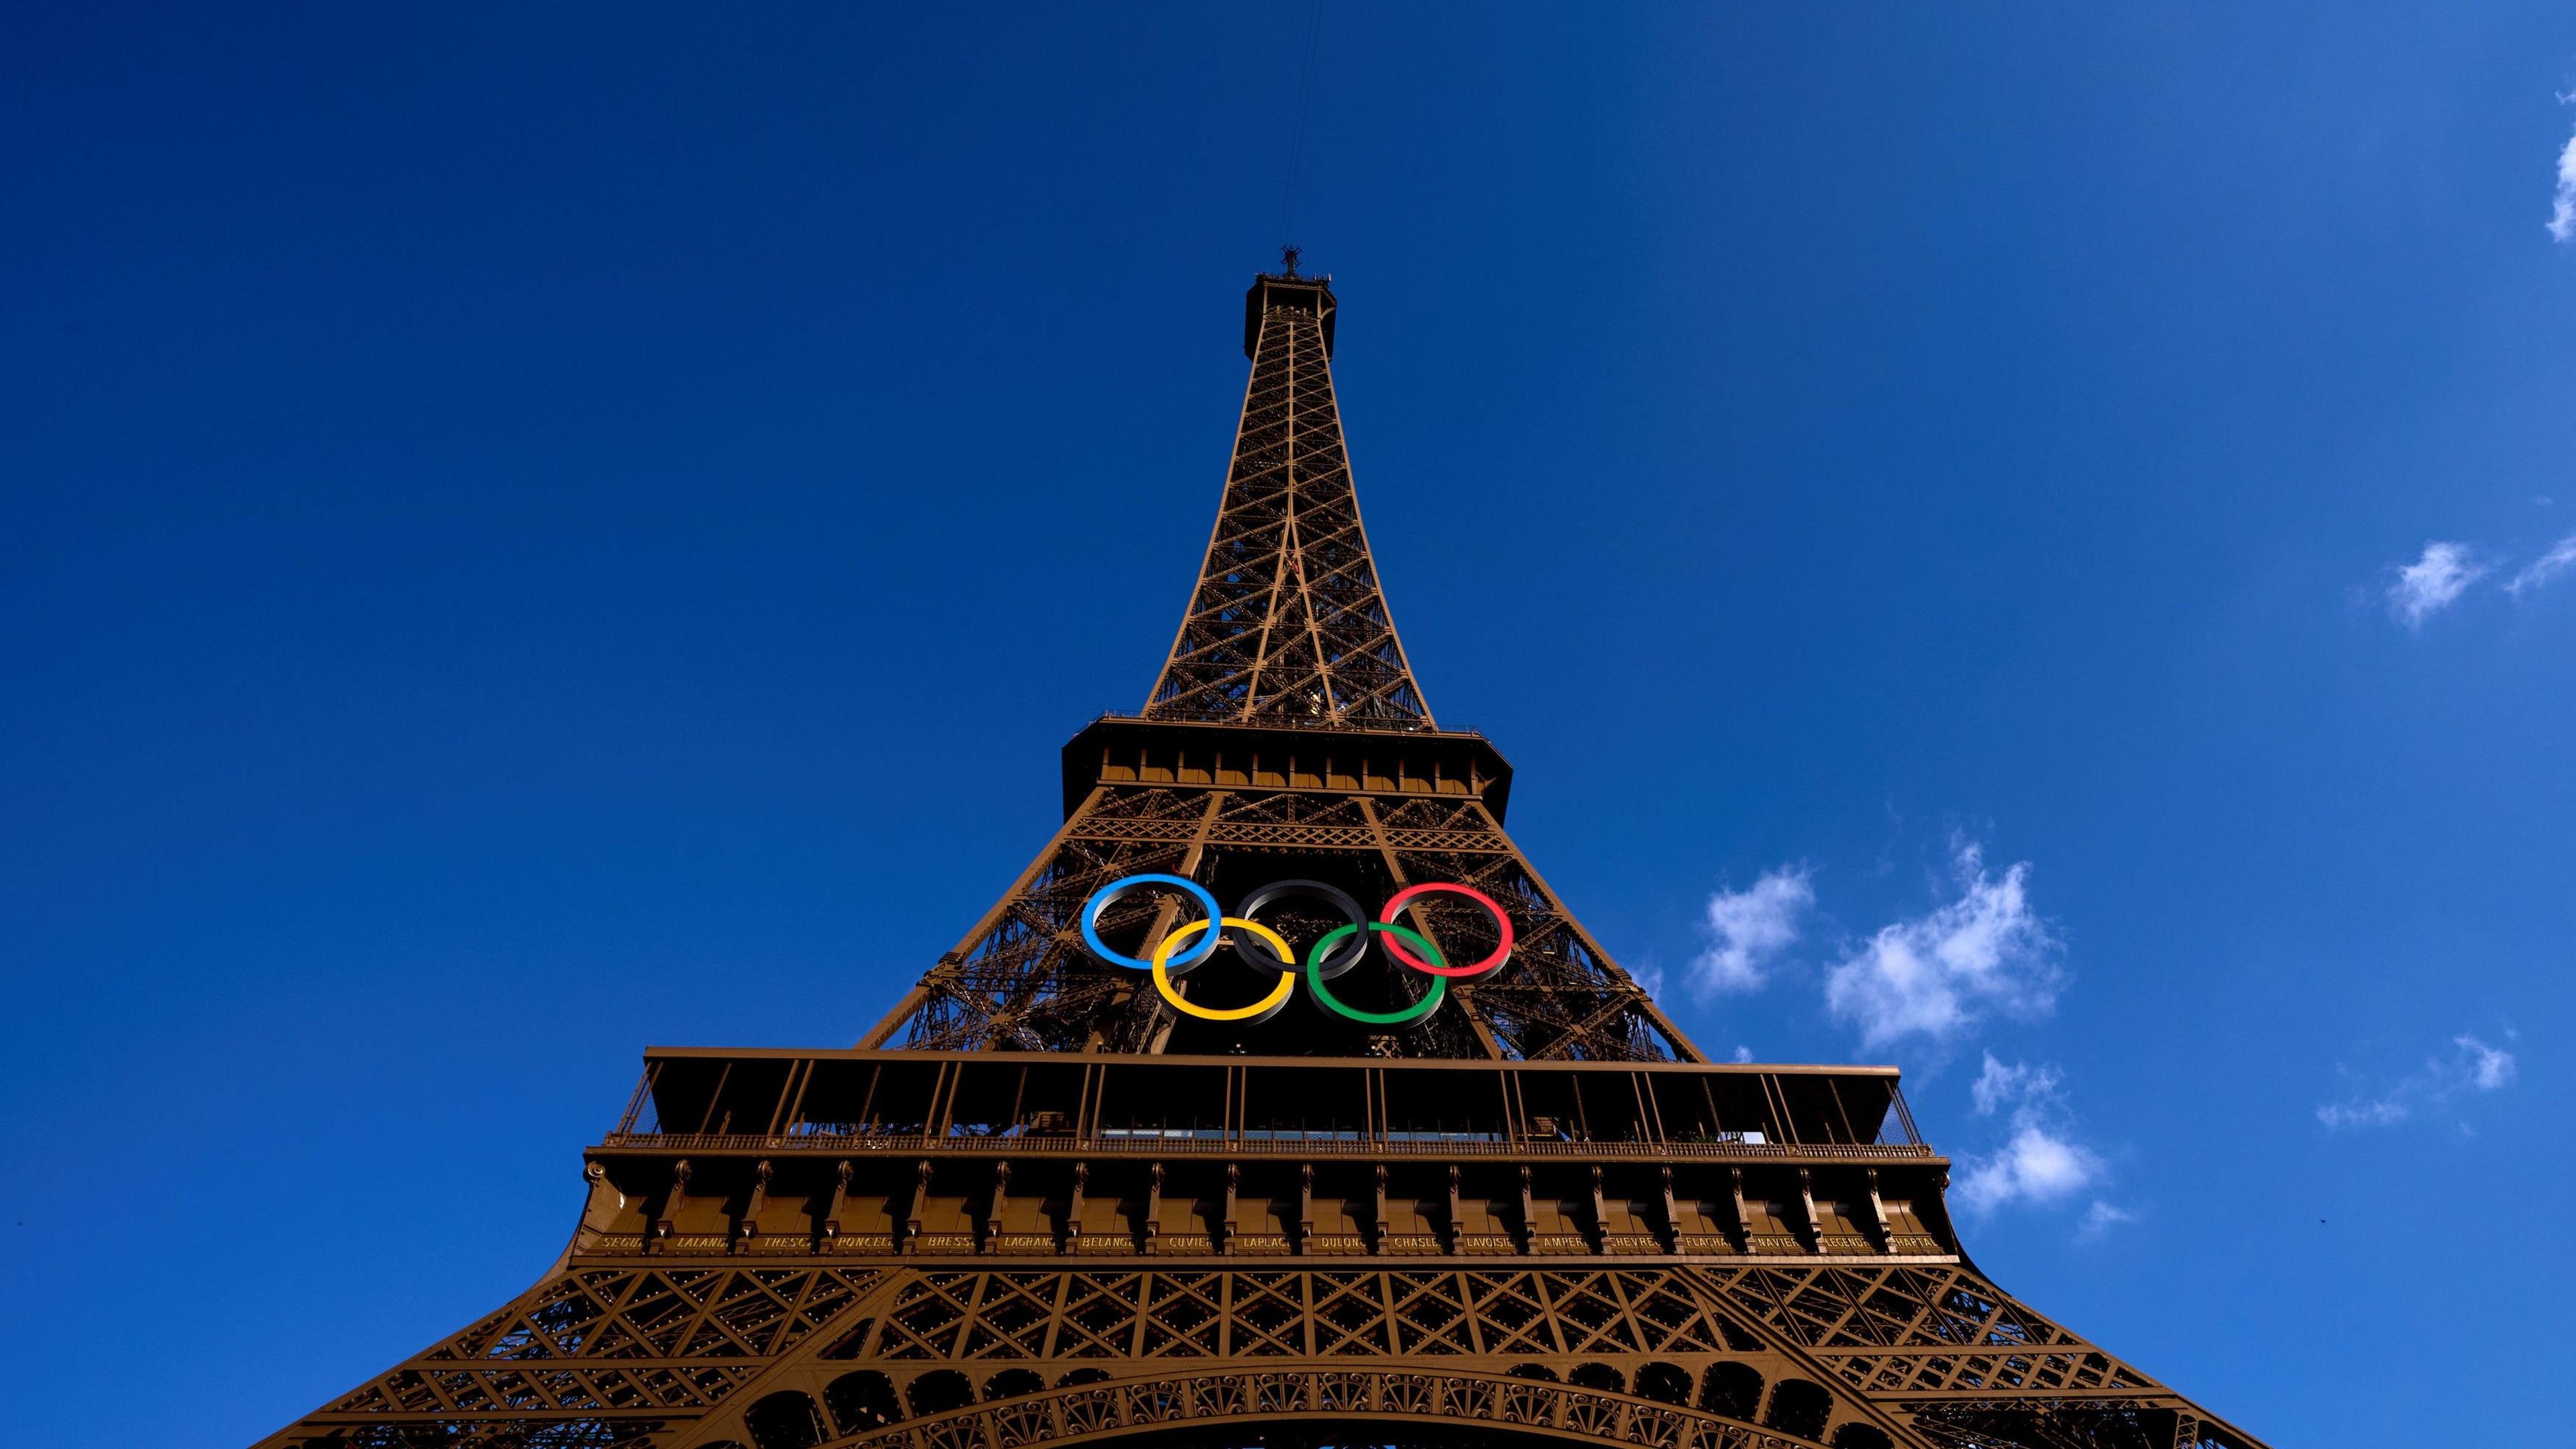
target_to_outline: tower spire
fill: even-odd
[[[1310,726],[1421,729],[1435,728],[1392,621],[1376,574],[1349,469],[1330,368],[1336,306],[1329,279],[1297,275],[1298,249],[1283,247],[1283,272],[1257,276],[1246,296],[1245,348],[1253,364],[1223,499],[1190,603],[1143,713],[1153,719],[1259,722]]]

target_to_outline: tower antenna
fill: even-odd
[[[1314,70],[1320,32],[1322,0],[1314,0],[1310,13],[1306,44],[1299,81],[1297,103],[1283,191],[1282,236],[1294,237],[1294,206],[1302,155],[1302,143],[1310,106]],[[1283,251],[1293,255],[1293,249],[1283,245]],[[1294,274],[1293,260],[1288,271]]]

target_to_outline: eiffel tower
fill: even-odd
[[[1243,342],[1252,366],[1228,478],[1195,592],[1143,709],[1086,724],[1062,750],[1063,824],[997,902],[853,1050],[654,1048],[621,1121],[585,1153],[580,1220],[558,1262],[522,1296],[263,1440],[278,1449],[995,1449],[1133,1439],[1175,1449],[1584,1443],[1620,1449],[1945,1446],[2259,1449],[2258,1441],[1998,1288],[1969,1259],[1944,1202],[1949,1162],[1920,1139],[1892,1068],[1712,1063],[1584,930],[1503,829],[1514,772],[1482,734],[1437,726],[1396,633],[1362,528],[1331,379],[1336,296],[1290,258],[1247,291]]]

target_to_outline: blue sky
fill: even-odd
[[[2563,6],[1419,8],[1326,7],[1293,221],[1283,218],[1303,11],[1036,7],[964,16],[329,9],[208,15],[29,6],[0,25],[0,668],[1,1102],[0,1370],[28,1443],[83,1440],[105,1412],[180,1444],[242,1444],[507,1298],[558,1251],[578,1200],[578,1148],[611,1124],[646,1043],[843,1045],[1006,887],[1053,823],[1055,748],[1087,716],[1140,703],[1190,584],[1241,395],[1240,288],[1291,227],[1343,297],[1337,379],[1386,589],[1439,719],[1488,731],[1518,766],[1514,832],[1589,926],[1719,1055],[1903,1063],[1918,1116],[1952,1153],[1977,1259],[2027,1299],[2282,1446],[2551,1443],[2559,1204],[2576,1186],[2546,1124],[2566,1121],[2576,838],[2576,567],[2576,252],[2549,224],[2576,192],[2576,21]]]

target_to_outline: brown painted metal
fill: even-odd
[[[1229,477],[1198,583],[1144,713],[1150,718],[1257,721],[1313,726],[1433,727],[1380,589],[1359,514],[1329,369],[1335,303],[1327,279],[1258,277],[1247,298],[1246,350],[1253,362]]]
[[[1149,1435],[1171,1445],[1450,1445],[1564,1441],[1671,1449],[1894,1445],[2258,1449],[2257,1441],[2002,1292],[1967,1259],[1943,1202],[1950,1163],[1920,1140],[1891,1068],[1712,1064],[1577,922],[1503,830],[1512,768],[1481,735],[1437,729],[1390,622],[1353,497],[1329,371],[1335,308],[1328,279],[1263,275],[1246,297],[1251,380],[1216,533],[1172,652],[1141,714],[1094,721],[1064,748],[1064,825],[996,904],[852,1050],[652,1049],[626,1115],[585,1156],[586,1204],[563,1258],[522,1297],[271,1436],[266,1446],[992,1449]],[[1190,1019],[1082,949],[1074,913],[1099,885],[1142,870],[1190,875],[1229,903],[1263,882],[1321,878],[1372,904],[1410,882],[1467,881],[1505,904],[1518,940],[1509,960],[1416,1028],[1378,1032],[1300,1006],[1259,1027]],[[1453,959],[1485,951],[1491,924],[1433,901],[1410,919]],[[1387,1004],[1417,998],[1414,977],[1354,970],[1344,988]],[[1179,989],[1214,1006],[1254,988],[1208,968]],[[1175,924],[1170,905],[1138,904],[1117,927],[1150,942]]]

